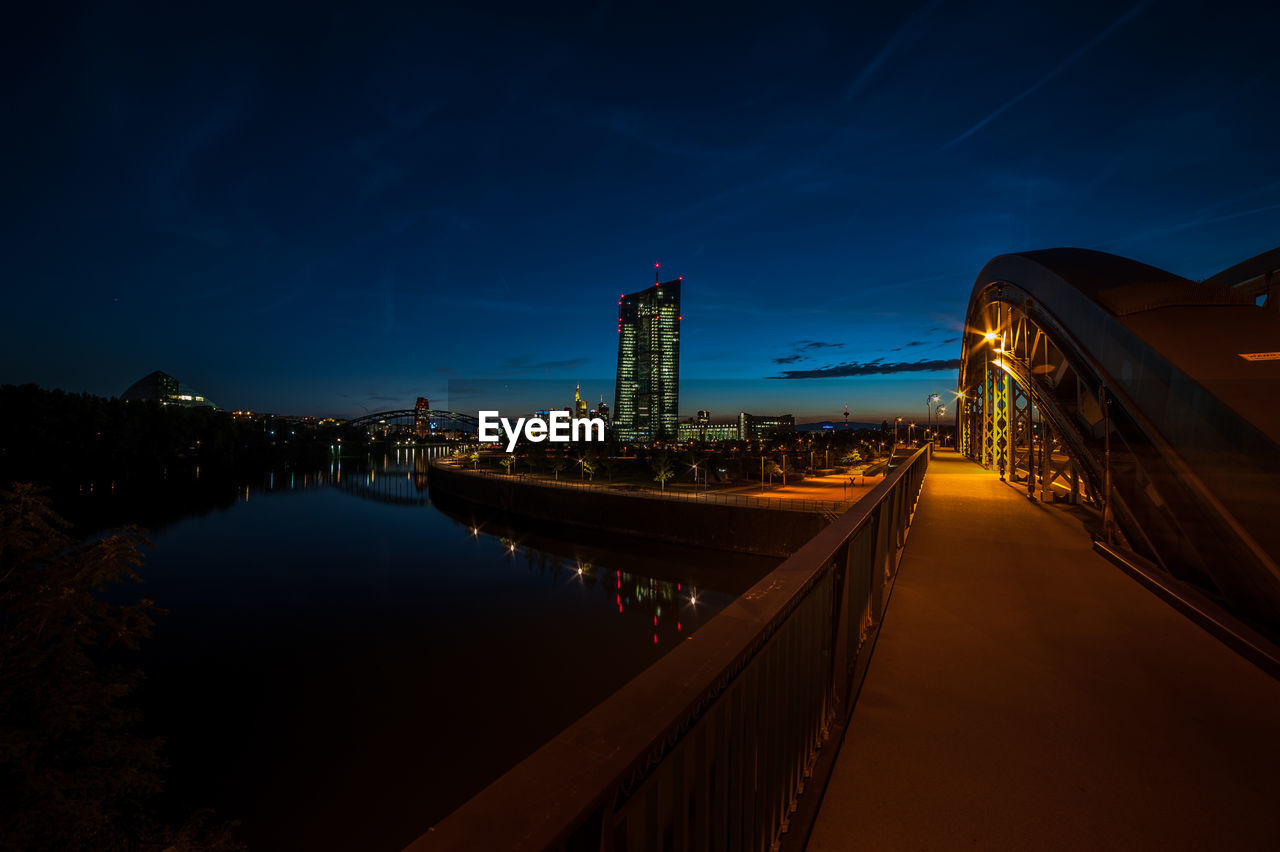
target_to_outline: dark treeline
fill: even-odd
[[[238,418],[229,413],[208,408],[169,406],[42,389],[34,385],[0,385],[0,484],[31,481],[48,487],[57,510],[83,527],[122,523],[161,524],[191,512],[231,503],[237,482],[253,481],[266,470],[313,470],[329,462],[332,446],[342,437],[344,446],[358,451],[366,440],[362,430],[302,424],[281,418]]]

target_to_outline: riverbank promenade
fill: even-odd
[[[941,451],[931,463],[874,655],[807,845],[809,852],[838,850],[1065,849],[1280,849],[1280,683],[1241,657],[1096,553],[1079,520],[1059,508],[1042,506],[954,452]]]

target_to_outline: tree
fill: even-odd
[[[107,587],[140,579],[134,570],[141,562],[140,547],[148,543],[135,529],[84,542],[68,535],[69,524],[53,512],[43,490],[22,482],[0,493],[0,846],[7,849],[137,849],[231,850],[241,848],[230,838],[229,829],[194,820],[176,831],[155,820],[148,811],[162,784],[161,740],[138,735],[139,713],[125,702],[142,678],[140,672],[125,667],[124,661],[150,633],[156,608],[151,600],[128,603],[109,602],[100,595]]]
[[[473,470],[478,468],[478,462],[481,457],[480,453],[477,451],[475,451],[470,454],[469,458],[473,463]]]
[[[605,472],[611,483],[614,474],[618,467],[618,460],[611,455],[607,450],[600,455],[599,460],[600,465]]]
[[[594,471],[596,470],[598,462],[595,457],[590,454],[588,454],[581,459],[582,469],[593,482],[594,479]]]
[[[767,458],[764,463],[764,473],[768,475],[769,479],[769,484],[772,484],[772,479],[774,475],[782,474],[782,470],[776,461]]]
[[[506,454],[499,460],[506,473],[510,474],[512,466],[515,464],[516,459],[514,455]]]
[[[555,476],[555,480],[558,481],[558,474],[567,467],[567,459],[563,453],[557,451],[550,456],[549,464]]]
[[[673,476],[674,472],[670,459],[666,452],[660,452],[655,456],[650,465],[654,473],[654,480],[660,482],[661,490],[665,492],[665,481]]]

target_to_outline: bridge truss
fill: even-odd
[[[1124,539],[1127,548],[1179,580],[1187,581],[1272,636],[1280,635],[1280,526],[1275,523],[1280,491],[1280,360],[1249,361],[1242,353],[1280,349],[1280,313],[1256,296],[1256,274],[1246,290],[1214,281],[1197,283],[1136,262],[1098,252],[1058,249],[997,257],[984,268],[973,289],[966,318],[957,406],[958,447],[970,458],[1025,488],[1032,499],[1089,503],[1101,511],[1105,535]]]
[[[438,409],[398,409],[368,414],[347,421],[347,425],[358,426],[371,426],[383,423],[409,423],[414,425],[425,424],[427,432],[456,430],[475,433],[478,429],[478,421],[476,417],[468,414]]]

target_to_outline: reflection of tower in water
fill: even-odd
[[[413,480],[415,489],[420,493],[427,491],[427,478],[429,466],[429,457],[424,453],[415,453],[413,459]]]
[[[599,567],[580,558],[567,558],[533,547],[521,546],[519,540],[509,535],[499,534],[497,539],[504,555],[511,560],[522,559],[529,570],[559,578],[568,573],[570,581],[582,583],[587,591],[597,588],[610,597],[619,614],[642,614],[652,623],[652,644],[658,644],[660,628],[674,628],[674,634],[685,634],[682,612],[689,606],[696,611],[698,601],[696,589],[682,582],[665,580]],[[467,528],[472,537],[477,537],[481,531],[478,525]]]

